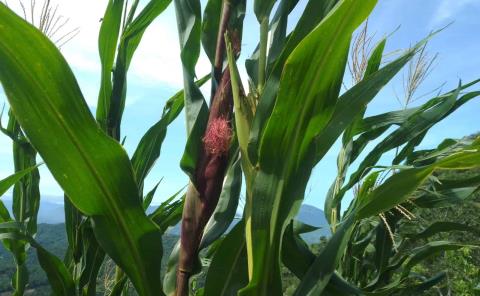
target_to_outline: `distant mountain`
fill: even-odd
[[[39,244],[59,258],[64,258],[68,243],[65,232],[65,225],[63,224],[39,224],[36,240]],[[26,262],[29,273],[29,283],[25,295],[46,296],[53,295],[45,273],[40,266],[34,248],[29,248]],[[11,279],[15,272],[15,265],[12,255],[0,244],[0,296],[12,296],[11,289]],[[163,272],[166,270],[167,260],[174,246],[179,238],[175,236],[165,235],[162,237],[164,252],[162,260],[162,268]],[[97,295],[104,295],[104,281],[98,280]],[[101,279],[103,275],[104,269],[101,269],[99,278]]]
[[[301,206],[297,219],[302,222],[316,227],[320,227],[320,229],[310,233],[304,234],[301,236],[309,243],[316,243],[321,236],[330,236],[330,229],[323,211],[313,206],[305,204]],[[65,220],[64,215],[64,209],[63,204],[55,203],[43,200],[40,205],[38,219],[38,223],[55,224],[64,223]],[[168,232],[169,234],[179,236],[180,234],[180,225],[171,228]],[[12,207],[12,200],[8,198],[2,199],[6,207],[10,210]],[[232,228],[241,218],[239,215],[234,221]],[[150,213],[153,211],[155,207],[153,206],[146,211]]]
[[[38,233],[36,239],[39,243],[60,258],[63,258],[67,245],[65,231],[63,205],[56,203],[46,201],[42,201],[40,206],[39,217],[39,224]],[[300,210],[297,219],[304,223],[322,228],[310,233],[301,235],[308,244],[318,243],[321,236],[330,236],[330,231],[322,210],[310,205],[303,205]],[[29,290],[32,294],[27,294],[40,296],[52,294],[45,275],[38,263],[35,252],[30,248],[27,260],[27,265],[30,271]],[[0,296],[7,295],[11,295],[10,290],[10,280],[14,272],[14,262],[11,254],[4,249],[0,243]],[[177,240],[180,233],[180,226],[178,225],[171,228],[163,238],[165,254],[162,263],[162,268],[165,268],[167,258]],[[7,208],[11,209],[12,203],[11,199],[1,198]],[[239,221],[241,217],[237,216],[233,224]],[[153,210],[154,206],[149,211]]]

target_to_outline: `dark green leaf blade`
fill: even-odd
[[[2,180],[0,180],[0,197],[4,194],[16,183],[20,180],[26,175],[33,171],[33,170],[37,168],[37,166],[35,166],[16,173]]]
[[[237,224],[220,244],[220,245],[214,256],[207,275],[205,286],[205,295],[220,296],[227,296],[236,295],[239,289],[245,286],[248,282],[247,260],[245,239],[244,234],[244,225],[243,221]]]
[[[157,227],[146,216],[141,205],[137,187],[130,162],[126,153],[120,145],[102,132],[91,115],[72,72],[55,46],[38,31],[18,17],[1,3],[0,6],[0,60],[3,66],[0,70],[0,78],[11,106],[20,124],[58,182],[76,207],[93,218],[95,235],[104,249],[110,256],[129,276],[140,295],[157,295],[161,291],[160,270],[161,237]],[[15,43],[15,51],[11,50]]]

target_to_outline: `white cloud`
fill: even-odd
[[[179,45],[176,27],[173,4],[153,22],[145,33],[141,43],[135,54],[129,70],[129,77],[137,84],[150,86],[158,84],[166,84],[176,89],[183,85],[183,79]],[[71,42],[66,45],[62,51],[75,72],[90,76],[99,77],[100,69],[100,61],[98,55],[98,34],[101,24],[100,20],[103,16],[107,1],[76,1],[70,0],[67,5],[62,3],[62,10],[65,15],[69,15],[73,26],[80,28],[80,32]],[[197,65],[197,72],[201,75],[210,71],[210,65],[206,56],[202,54]],[[84,81],[79,77],[81,89],[90,88],[88,92],[92,92],[92,88],[96,88],[97,84],[88,86],[89,82]],[[90,105],[95,102],[87,100]]]
[[[182,87],[183,83],[182,64],[181,65],[179,43],[176,28],[174,22],[173,25],[171,19],[168,14],[167,17],[161,17],[154,23],[149,28],[146,32],[132,62],[129,75],[137,81],[150,85],[161,83],[167,84],[174,88]],[[210,71],[210,65],[207,57],[203,53],[198,60],[196,72],[201,76]]]
[[[453,17],[465,9],[467,9],[472,6],[479,6],[480,2],[477,0],[443,0],[438,6],[437,10],[435,11],[434,16],[431,22],[431,25],[434,26],[441,24],[447,21],[454,21]]]
[[[78,27],[80,31],[78,35],[62,48],[62,53],[74,71],[88,104],[92,107],[96,105],[96,98],[99,86],[100,72],[100,62],[98,54],[98,34],[101,24],[100,20],[103,16],[108,1],[88,0],[81,1],[67,0],[56,0],[55,4],[59,4],[59,13],[71,19],[64,31],[73,29]],[[177,89],[183,87],[183,79],[179,45],[173,4],[160,17],[155,20],[145,33],[144,37],[133,59],[129,73],[129,77],[135,85],[140,86],[144,85],[151,86],[162,84]],[[197,66],[198,76],[210,72],[210,65],[207,57],[202,53]],[[13,5],[14,10],[23,15],[20,8]]]

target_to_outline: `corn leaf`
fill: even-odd
[[[212,65],[215,63],[216,49],[218,35],[218,31],[220,27],[220,19],[222,12],[222,3],[225,1],[219,0],[209,0],[206,5],[203,16],[201,41],[204,49]],[[234,0],[229,2],[229,6],[231,16],[229,22],[229,28],[235,28],[235,33],[241,41],[242,39],[243,20],[245,15],[245,0]]]
[[[288,221],[295,215],[299,207],[313,166],[311,149],[316,136],[327,123],[333,113],[342,82],[351,35],[356,28],[369,14],[377,1],[348,1],[343,1],[296,47],[288,58],[282,74],[278,96],[274,109],[263,134],[259,154],[260,169],[256,177],[253,194],[252,214],[253,272],[249,285],[239,295],[263,295],[268,292],[275,294],[281,293],[280,272],[278,261],[281,248],[280,244],[282,233]],[[268,87],[263,91],[269,92]]]
[[[140,193],[142,192],[144,180],[154,165],[160,154],[162,145],[167,133],[168,126],[176,119],[183,109],[184,105],[184,91],[180,91],[168,100],[165,106],[160,120],[151,127],[144,135],[140,141],[133,155],[131,160],[140,189]],[[208,75],[197,81],[197,85],[201,86],[210,79]]]
[[[425,239],[442,232],[459,231],[466,232],[470,232],[478,234],[480,230],[471,226],[455,222],[442,221],[433,223],[419,233],[408,233],[403,235],[410,240]]]
[[[0,60],[3,66],[0,70],[0,78],[13,111],[26,134],[41,156],[56,179],[75,206],[93,219],[95,234],[101,246],[118,265],[127,273],[140,295],[158,295],[161,290],[160,277],[161,237],[157,227],[146,217],[138,196],[138,190],[131,165],[127,155],[120,145],[102,132],[90,113],[73,74],[56,47],[37,30],[17,16],[2,4],[0,4]]]
[[[107,114],[110,103],[110,97],[112,90],[112,81],[111,74],[114,62],[118,39],[120,34],[120,30],[123,7],[124,7],[124,0],[109,0],[107,8],[105,12],[100,30],[98,42],[101,63],[102,67],[101,74],[101,81],[97,109],[97,119],[102,127],[106,130],[106,122]]]
[[[244,232],[244,224],[242,220],[235,226],[220,244],[211,262],[206,279],[205,286],[205,295],[220,296],[225,296],[236,295],[237,292],[248,283],[247,261],[246,246]]]
[[[205,100],[197,85],[194,83],[195,77],[195,68],[200,52],[201,24],[201,7],[199,0],[174,0],[176,10],[177,24],[179,34],[184,80],[185,102],[185,113],[188,139],[184,154],[181,161],[181,167],[192,179],[197,162],[201,142],[208,118],[208,108]]]
[[[27,175],[34,170],[34,169],[38,167],[36,166],[20,171],[2,180],[0,180],[0,197],[4,195],[13,185],[19,181],[25,176]]]
[[[325,199],[325,207],[324,209],[327,220],[331,224],[335,224],[337,221],[332,221],[333,217],[333,209],[339,206],[333,203],[334,198],[340,189],[344,182],[347,171],[351,161],[353,140],[352,130],[363,117],[366,110],[366,106],[364,106],[363,110],[357,114],[355,119],[348,127],[343,136],[342,143],[342,147],[337,158],[337,165],[338,171],[337,176],[330,188]],[[384,50],[386,43],[386,39],[382,39],[378,44],[370,56],[367,64],[367,68],[364,74],[363,79],[367,78],[379,70]],[[333,225],[332,229],[335,229],[335,225]],[[396,73],[392,70],[392,74]],[[372,96],[364,96],[367,97],[374,97]],[[386,78],[390,76],[385,75]],[[399,69],[401,66],[400,62]]]
[[[357,214],[359,219],[379,214],[407,200],[412,192],[418,188],[436,169],[462,169],[473,168],[480,165],[480,152],[478,148],[473,146],[471,150],[466,150],[460,153],[454,154],[428,166],[403,170],[387,179],[384,183],[379,186],[360,202]]]
[[[355,221],[353,216],[349,216],[343,223],[330,239],[325,247],[317,257],[303,277],[300,284],[297,288],[294,295],[298,296],[302,295],[322,295],[322,293],[327,286],[331,278],[340,259],[344,252],[351,235]]]
[[[242,174],[240,157],[233,160],[226,173],[221,194],[215,210],[207,224],[206,224],[200,245],[200,250],[210,245],[222,235],[223,235],[231,224],[235,217],[238,206],[242,184]],[[234,154],[238,155],[238,151]]]
[[[289,36],[286,44],[280,55],[272,67],[271,71],[267,71],[267,82],[263,93],[259,101],[250,133],[248,151],[250,160],[255,164],[258,159],[258,151],[261,137],[265,127],[265,124],[270,116],[274,106],[278,90],[280,78],[286,61],[289,56],[297,46],[328,14],[339,0],[328,0],[324,1],[310,0],[294,30]],[[255,82],[256,76],[255,72],[258,67],[255,60],[250,62],[247,60],[245,65],[250,76]]]
[[[0,231],[0,240],[28,241],[36,250],[37,255],[40,266],[45,272],[53,291],[54,295],[65,296],[70,296],[76,294],[73,278],[61,260],[46,250],[32,238],[19,232],[13,231],[6,232]]]

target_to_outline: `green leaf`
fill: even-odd
[[[178,191],[173,195],[165,201],[158,207],[149,216],[159,227],[162,234],[166,232],[169,227],[174,226],[181,220],[182,213],[184,200],[184,195],[180,200],[176,200],[180,194],[184,189],[183,187],[182,189]]]
[[[196,166],[199,153],[199,149],[208,118],[208,108],[204,98],[198,86],[194,83],[195,75],[195,68],[200,52],[201,24],[201,7],[199,0],[174,0],[176,11],[178,32],[180,41],[181,57],[183,68],[185,99],[185,113],[188,139],[184,154],[181,161],[181,167],[189,176],[192,180]]]
[[[447,279],[447,273],[445,272],[440,272],[432,277],[428,279],[427,279],[420,283],[413,286],[413,287],[405,289],[405,294],[418,294],[427,290],[442,282],[446,277]]]
[[[242,174],[240,156],[234,159],[228,169],[223,183],[223,187],[216,207],[210,219],[206,224],[200,245],[200,250],[210,245],[222,235],[223,235],[231,224],[235,217],[238,206],[242,184]]]
[[[393,160],[392,163],[394,165],[398,165],[410,155],[414,152],[415,148],[422,142],[424,138],[427,133],[427,131],[423,131],[425,132],[419,134],[414,138],[407,142],[405,146],[401,149]]]
[[[67,266],[71,266],[80,261],[82,250],[82,245],[79,241],[80,234],[82,223],[83,216],[79,210],[73,205],[68,197],[64,196],[64,204],[65,226],[66,234],[68,245],[68,256],[65,256],[65,262]]]
[[[452,250],[457,250],[467,246],[468,245],[462,244],[454,243],[446,241],[436,241],[434,242],[430,242],[422,246],[412,250],[412,255],[410,255],[403,265],[402,270],[401,277],[406,277],[414,266],[420,263],[420,262],[437,254],[437,253]]]
[[[0,180],[0,197],[4,195],[13,185],[19,181],[25,176],[27,175],[35,169],[37,168],[37,166],[33,166],[35,167],[32,167],[16,173],[2,180]]]
[[[55,295],[66,296],[76,295],[75,286],[71,275],[61,260],[56,257],[47,251],[32,238],[17,232],[8,232],[6,233],[0,233],[0,240],[9,239],[7,240],[28,241],[36,250],[38,259],[41,267],[45,272],[49,282]]]
[[[325,201],[325,213],[327,220],[332,225],[332,229],[335,230],[336,221],[340,213],[340,207],[338,204],[334,204],[334,197],[336,196],[343,185],[348,168],[351,162],[353,142],[353,130],[357,124],[363,117],[366,110],[366,104],[361,111],[357,114],[355,119],[350,124],[343,134],[342,147],[337,158],[337,164],[338,172],[335,180],[328,191]],[[380,66],[384,50],[386,43],[386,39],[383,39],[376,47],[369,58],[367,68],[363,74],[363,79],[367,78],[376,72],[377,72]],[[365,95],[366,98],[374,97],[376,93],[374,92],[369,96]],[[393,77],[389,75],[385,75],[385,77]],[[393,75],[396,71],[392,71]]]
[[[293,220],[293,232],[298,235],[307,233],[315,231],[321,229],[321,227],[318,227],[307,224],[302,222],[298,220]]]
[[[212,65],[215,63],[216,49],[217,40],[219,27],[220,27],[220,20],[222,12],[222,6],[223,0],[208,0],[203,14],[202,31],[201,39],[204,50]]]
[[[220,296],[225,296],[236,295],[237,292],[248,283],[247,259],[246,250],[246,246],[244,234],[244,224],[242,220],[235,226],[220,244],[215,254],[208,270],[205,285],[205,295]]]
[[[296,232],[295,227],[295,221],[292,229],[292,223],[287,228],[284,234],[282,252],[282,261],[288,269],[297,276],[301,281],[317,258],[310,250],[307,245]],[[336,273],[333,273],[330,280],[325,288],[324,293],[326,295],[336,295],[340,296],[347,295],[359,295],[362,293],[358,288],[347,282]]]
[[[283,239],[282,252],[282,261],[288,269],[292,271],[295,276],[300,279],[304,277],[308,270],[315,260],[315,256],[310,250],[307,244],[303,241],[299,235],[300,233],[295,228],[293,220],[287,227],[284,233]]]
[[[140,193],[142,191],[144,180],[160,155],[162,145],[167,133],[168,126],[176,119],[183,109],[184,105],[184,90],[178,92],[168,100],[165,106],[160,120],[151,127],[145,134],[140,141],[135,151],[131,161],[134,169],[137,181],[140,186]],[[209,80],[209,75],[207,75],[195,83],[199,86],[202,86],[205,82]]]
[[[258,104],[249,139],[249,145],[248,149],[249,157],[252,163],[256,163],[258,158],[258,151],[261,137],[265,128],[265,124],[270,116],[273,109],[278,92],[279,83],[286,61],[292,52],[297,46],[328,14],[339,0],[328,0],[324,1],[310,0],[307,5],[302,15],[293,32],[289,35],[288,40],[281,54],[277,59],[271,70],[267,74],[267,83]],[[247,59],[245,66],[250,76],[255,82],[256,76],[251,74],[257,72],[258,67],[255,61],[250,63]]]
[[[126,11],[120,9],[120,3],[107,8],[106,15],[114,14],[114,16],[105,28],[105,33],[108,34],[112,28],[117,39],[110,41],[106,47],[108,50],[104,61],[110,62],[105,64],[105,69],[102,70],[104,78],[112,80],[112,85],[111,90],[108,86],[105,90],[110,90],[110,92],[100,92],[100,98],[106,102],[99,102],[100,110],[97,114],[97,119],[101,124],[102,128],[107,130],[109,135],[118,140],[120,139],[120,127],[126,99],[127,79],[127,73],[134,54],[140,43],[145,31],[155,18],[159,16],[166,8],[170,4],[171,0],[151,0],[138,15],[133,21],[130,21],[135,13],[138,1],[134,2],[131,9],[127,20],[125,20],[125,27],[119,40],[117,35],[119,26],[122,19],[121,14],[126,15]],[[117,44],[112,41],[118,41],[118,48],[116,52],[116,60],[113,68],[109,68],[111,60],[115,54],[114,48]],[[98,42],[102,45],[102,39]],[[113,73],[106,73],[110,71]]]
[[[415,233],[405,234],[404,236],[410,240],[426,239],[434,235],[442,232],[459,231],[466,231],[478,234],[480,230],[471,226],[456,222],[440,221],[441,222],[436,222],[430,225],[419,233]]]
[[[83,290],[86,295],[95,295],[97,286],[97,277],[105,259],[105,252],[103,251],[94,235],[94,232],[91,223],[82,223],[81,226],[78,241],[82,248],[82,257],[80,261],[83,266],[78,282],[78,289]]]
[[[390,134],[375,147],[365,158],[361,163],[356,171],[352,174],[348,183],[343,190],[350,188],[357,182],[362,175],[369,171],[372,166],[377,162],[384,153],[418,137],[430,129],[435,124],[450,114],[466,102],[479,95],[475,92],[469,93],[456,100],[460,91],[465,88],[460,85],[456,90],[431,100],[422,106],[404,121],[401,124],[399,128]]]
[[[378,71],[381,65],[386,43],[386,38],[383,38],[376,46],[373,51],[368,60],[367,67],[365,70],[364,76],[363,77],[365,78],[369,76]]]
[[[258,21],[262,23],[262,20],[266,18],[268,19],[270,15],[272,9],[277,0],[255,0],[254,3],[254,11]]]
[[[235,30],[235,32],[229,32],[236,34],[240,41],[242,39],[243,21],[245,14],[245,0],[231,0],[227,1],[217,0],[209,0],[206,5],[203,16],[202,31],[201,39],[203,47],[212,65],[215,65],[216,48],[218,36],[218,31],[220,27],[220,20],[222,13],[222,4],[228,5],[230,10],[229,28]]]
[[[102,128],[106,129],[107,121],[108,109],[110,105],[110,97],[112,90],[112,79],[111,75],[113,68],[118,39],[119,39],[122,15],[124,4],[124,0],[109,0],[109,2],[103,18],[98,40],[100,59],[102,67],[101,74],[101,79],[99,95],[97,107],[97,119],[102,127]]]
[[[359,219],[379,214],[407,200],[412,192],[418,188],[435,169],[461,169],[472,168],[479,165],[480,161],[480,152],[478,148],[472,150],[466,149],[465,151],[449,156],[428,166],[403,170],[387,179],[384,183],[379,186],[369,195],[359,203],[357,215]]]
[[[141,205],[132,167],[126,153],[120,145],[102,132],[91,115],[72,72],[55,46],[37,30],[17,16],[2,4],[0,4],[0,60],[3,66],[0,70],[0,78],[13,111],[29,139],[42,157],[55,178],[76,207],[93,219],[95,234],[101,246],[109,255],[129,276],[140,295],[159,295],[161,285],[160,281],[161,237],[157,227],[146,216]],[[15,51],[11,48],[15,43]]]
[[[403,124],[410,118],[423,110],[426,110],[436,104],[441,100],[458,90],[455,89],[438,97],[433,98],[421,106],[398,111],[389,112],[374,116],[368,117],[357,123],[352,134],[355,135],[361,135],[353,142],[351,162],[355,161],[360,154],[369,142],[381,136],[386,130],[393,125],[401,126]],[[475,92],[470,92],[458,99],[454,107],[445,115],[447,116],[464,104],[475,97]],[[460,87],[461,91],[479,82],[478,79]]]
[[[478,187],[467,187],[465,188],[456,188],[439,191],[429,191],[425,193],[418,197],[414,197],[412,200],[418,207],[423,208],[435,208],[448,207],[457,204],[461,203],[470,198],[474,197],[474,193],[478,191]]]
[[[381,274],[387,269],[390,259],[393,254],[394,248],[394,242],[391,237],[391,232],[395,233],[396,229],[396,225],[399,219],[398,215],[394,215],[392,216],[385,216],[385,219],[380,221],[376,228],[375,233],[375,240],[373,244],[375,248],[374,258],[374,262],[376,269],[379,281],[382,281]]]
[[[127,66],[133,55],[133,53],[141,40],[145,31],[150,25],[168,6],[171,2],[171,0],[150,0],[146,6],[142,10],[128,26],[122,36],[122,39],[131,39],[129,42],[129,48],[127,58]]]
[[[355,1],[347,0],[342,2],[306,37],[301,41],[288,58],[283,71],[276,103],[261,140],[259,159],[260,170],[257,174],[254,186],[252,207],[252,215],[253,271],[249,286],[241,291],[240,295],[264,295],[268,291],[273,294],[280,293],[280,273],[278,262],[281,248],[280,244],[282,233],[288,222],[298,211],[310,175],[314,165],[311,151],[316,136],[330,119],[336,103],[344,73],[351,35],[356,28],[369,14],[377,1]],[[268,82],[265,92],[269,91]]]
[[[339,261],[345,250],[347,243],[350,239],[354,224],[354,220],[353,216],[349,216],[343,223],[330,239],[325,247],[313,263],[308,271],[302,279],[300,284],[296,290],[294,295],[298,296],[302,295],[321,295],[331,278]]]
[[[430,39],[432,35],[428,37],[416,44],[416,46],[407,51],[401,56],[376,72],[368,76],[341,96],[338,100],[335,110],[328,124],[316,138],[317,143],[316,152],[316,160],[321,160],[328,150],[333,144],[347,126],[355,119],[355,115],[365,108],[365,107],[378,93],[403,67],[409,61],[414,57],[418,49]],[[352,157],[352,161],[356,158]]]
[[[270,24],[270,30],[271,38],[270,47],[268,53],[268,58],[269,64],[273,63],[278,57],[282,52],[285,45],[287,41],[287,33],[288,17],[293,10],[298,4],[299,0],[281,0],[276,11],[274,16]]]
[[[164,179],[162,178],[152,189],[151,191],[147,193],[147,194],[143,200],[143,206],[144,210],[147,210],[151,203],[158,187],[162,181]]]
[[[125,286],[127,283],[127,277],[123,276],[120,280],[116,282],[111,291],[108,295],[111,296],[121,296],[124,291]]]
[[[176,277],[177,273],[178,263],[180,248],[180,240],[178,240],[169,256],[165,273],[163,287],[164,291],[167,296],[174,296],[176,292]]]

